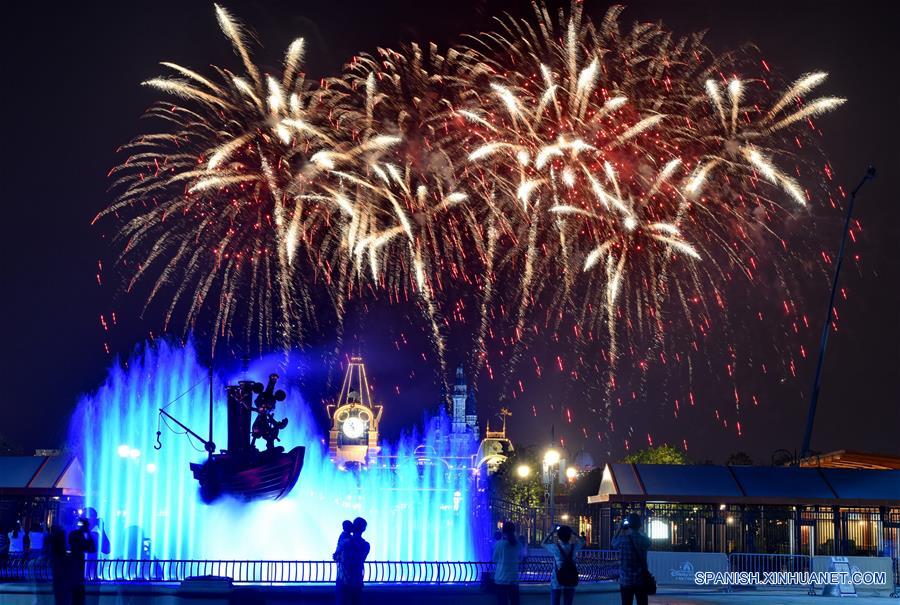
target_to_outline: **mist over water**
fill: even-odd
[[[192,347],[160,342],[146,346],[125,364],[112,367],[105,383],[94,393],[81,399],[69,430],[85,470],[85,506],[96,509],[111,543],[109,558],[297,560],[330,560],[344,519],[362,516],[368,520],[367,538],[372,546],[369,560],[413,560],[454,561],[477,560],[476,543],[485,536],[486,527],[476,527],[475,512],[478,495],[470,470],[450,470],[441,460],[419,461],[414,453],[419,444],[439,448],[438,434],[447,432],[450,423],[445,415],[426,425],[426,434],[417,437],[414,433],[395,444],[382,444],[382,455],[393,456],[391,464],[354,472],[341,471],[327,458],[326,429],[317,426],[311,408],[283,377],[277,385],[287,391],[287,400],[277,405],[276,417],[290,419],[280,438],[286,451],[300,444],[306,447],[305,465],[296,486],[284,500],[245,503],[224,497],[210,506],[202,503],[189,464],[207,458],[201,443],[169,429],[157,416],[161,407],[205,438],[208,430],[209,376]],[[247,374],[214,375],[214,439],[219,450],[226,446],[225,386],[244,378],[264,382],[270,372],[277,372],[282,357],[274,355],[251,364]],[[158,426],[161,433],[161,449],[155,449]],[[454,456],[475,454],[468,452],[447,452]],[[183,432],[169,420],[170,429]]]

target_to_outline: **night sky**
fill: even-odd
[[[106,173],[117,162],[116,147],[145,129],[138,117],[158,96],[138,83],[162,73],[161,59],[203,69],[208,63],[237,67],[239,63],[217,27],[211,2],[152,1],[72,3],[60,7],[24,2],[6,10],[4,43],[3,248],[4,387],[0,399],[0,437],[24,449],[63,446],[68,419],[80,394],[98,387],[110,364],[158,328],[159,315],[138,319],[139,301],[113,298],[113,288],[96,285],[97,259],[109,257],[104,230],[89,225],[93,216],[111,201]],[[900,344],[900,215],[897,141],[900,130],[895,19],[891,2],[758,1],[748,2],[634,2],[627,9],[621,22],[660,20],[680,34],[709,28],[708,43],[719,52],[753,41],[767,61],[788,79],[819,68],[831,74],[823,91],[850,99],[843,108],[817,120],[825,133],[824,147],[840,183],[851,189],[870,163],[879,168],[878,178],[863,190],[855,214],[864,228],[841,279],[849,299],[839,301],[840,328],[831,338],[813,442],[814,450],[851,449],[900,455]],[[528,2],[335,2],[229,1],[224,4],[257,34],[263,45],[256,59],[265,66],[279,61],[284,48],[298,35],[307,38],[307,69],[312,76],[334,75],[354,53],[409,41],[454,42],[460,33],[487,29],[490,17],[506,10],[529,16]],[[646,401],[618,413],[617,424],[633,426],[635,447],[643,447],[650,431],[657,443],[689,441],[692,459],[722,462],[731,452],[746,451],[758,462],[767,464],[774,449],[800,447],[815,353],[798,366],[798,377],[758,385],[763,403],[743,416],[743,437],[711,422],[711,409],[727,405],[727,389],[696,385],[708,398],[676,421],[662,406]],[[401,332],[416,341],[420,329],[382,309],[355,325],[348,341],[366,354],[377,395],[388,405],[384,425],[387,435],[395,434],[439,400],[432,364],[421,359],[421,346],[394,347]],[[552,424],[571,449],[586,447],[601,458],[623,454],[625,431],[621,428],[604,443],[585,438],[564,417],[552,380],[527,393],[539,411],[536,419],[524,400],[512,402],[511,434],[518,443],[547,443]],[[813,326],[802,338],[807,349],[815,352],[827,301],[828,279],[810,274],[804,304]],[[838,213],[817,224],[822,249],[837,250],[842,219]],[[598,422],[587,409],[592,405],[571,392],[565,396],[579,427]],[[485,418],[499,409],[494,388],[483,386],[479,401]],[[112,335],[104,332],[98,316],[115,310],[121,322]],[[322,373],[307,377],[309,400],[322,396]],[[600,17],[608,5],[588,1],[587,13]],[[320,358],[327,345],[308,351],[311,361]],[[750,321],[735,310],[730,323]],[[758,339],[779,338],[760,329]],[[464,355],[447,356],[453,366]]]

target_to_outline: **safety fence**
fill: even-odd
[[[900,558],[894,558],[893,561],[894,585],[896,587],[891,595],[893,597],[900,597]]]
[[[278,585],[335,583],[337,565],[331,561],[144,560],[115,560],[86,561],[85,578],[87,582],[148,583],[177,583],[193,577],[213,576],[230,578],[234,582]],[[432,561],[367,561],[365,565],[365,581],[370,583],[411,584],[477,584],[493,574],[495,566],[492,562]],[[780,555],[733,553],[728,558],[728,571],[760,574],[780,573],[782,578],[801,577],[805,573],[813,571],[812,558],[806,555]],[[618,576],[618,552],[609,550],[584,550],[576,558],[581,583],[616,581]],[[51,582],[54,574],[51,561],[44,558],[13,558],[0,565],[0,582]],[[528,556],[520,567],[520,582],[525,583],[549,583],[554,571],[553,560],[548,556]],[[900,559],[894,558],[892,564],[895,595],[900,591]],[[796,584],[794,588],[811,589],[808,585]],[[778,587],[783,589],[792,587],[783,584]]]
[[[330,561],[138,560],[98,560],[85,563],[85,580],[90,582],[147,583],[176,583],[192,577],[212,576],[230,578],[234,583],[285,584],[315,584],[334,583],[336,578],[336,564]],[[494,572],[494,564],[489,562],[417,561],[366,561],[364,571],[365,582],[372,583],[412,584],[465,584],[478,583]],[[618,553],[614,551],[582,551],[576,559],[581,582],[596,582],[615,580],[618,574]],[[0,566],[0,581],[17,581],[50,582],[54,576],[50,560],[38,559],[11,559],[6,566]],[[528,557],[520,567],[520,580],[524,583],[548,583],[556,569],[551,557]]]
[[[788,555],[745,553],[731,553],[729,557],[729,572],[746,572],[762,574],[784,572],[791,573],[808,572],[812,571],[811,562],[811,557],[807,555]]]
[[[806,555],[779,555],[740,553],[731,553],[729,557],[729,572],[738,572],[755,573],[761,577],[767,574],[779,574],[777,588],[781,589],[794,587],[807,589],[812,595],[816,587],[810,584],[797,583],[792,585],[781,583],[792,578],[802,579],[804,574],[814,572],[813,557]],[[890,596],[895,597],[900,596],[900,559],[892,557],[892,572],[888,578],[888,582],[892,582],[893,589]]]
[[[762,577],[768,574],[780,574],[780,581],[796,579],[797,583],[791,584],[780,584],[776,587],[780,589],[791,588],[804,588],[812,594],[815,588],[809,583],[799,583],[800,578],[812,571],[812,557],[805,555],[743,553],[730,553],[729,558],[729,571],[735,573],[757,574]]]

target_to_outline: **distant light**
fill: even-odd
[[[545,453],[544,458],[544,463],[549,466],[555,465],[559,463],[561,458],[560,453],[554,449],[550,449]]]
[[[146,466],[146,471],[151,474],[155,474],[157,470],[157,468],[156,464],[152,463],[148,463]]]
[[[133,459],[135,459],[139,458],[141,454],[140,450],[135,448],[131,448],[128,453],[128,456]]]
[[[119,457],[125,458],[129,457],[130,452],[132,448],[126,444],[120,444],[117,449],[117,453]]]
[[[531,468],[525,464],[521,464],[516,468],[516,472],[519,477],[524,479],[528,477],[531,473]]]
[[[648,530],[648,534],[651,539],[669,539],[669,527],[667,522],[657,519],[652,519],[649,524]]]
[[[560,518],[563,521],[568,521],[569,519],[569,515],[566,513],[565,513],[561,515]]]
[[[566,476],[570,481],[576,479],[578,474],[578,471],[573,467],[568,467],[566,470]]]

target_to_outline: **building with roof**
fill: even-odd
[[[500,412],[502,423],[500,430],[491,430],[490,421],[488,421],[484,438],[480,442],[476,456],[475,469],[484,469],[488,475],[495,473],[503,462],[514,452],[514,447],[507,435],[507,418],[512,413],[506,408],[502,408]]]
[[[887,470],[900,470],[900,457],[844,450],[836,451],[815,455],[799,460],[799,466],[804,467],[841,468]]]
[[[588,498],[594,529],[593,541],[603,548],[608,548],[615,530],[630,511],[642,514],[654,550],[726,553],[736,552],[823,555],[897,556],[900,551],[900,471],[817,467],[775,467],[688,465],[610,464],[604,468],[598,493]]]
[[[80,463],[76,458],[64,455],[40,456],[0,456],[0,531],[9,532],[16,530],[32,532],[37,536],[54,524],[68,525],[75,520],[83,505],[84,474]],[[32,539],[32,549],[39,550],[40,544],[37,539]],[[13,551],[17,548],[14,540]]]
[[[578,473],[587,473],[591,471],[595,468],[595,464],[593,456],[589,452],[582,448],[580,451],[576,453],[570,465],[569,466],[574,467]]]

